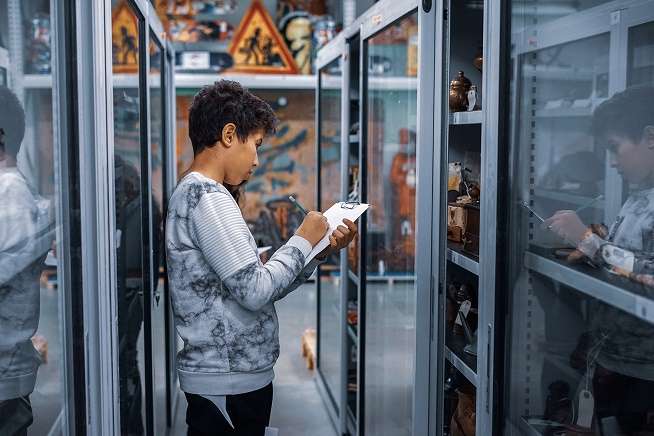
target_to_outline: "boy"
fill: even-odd
[[[269,105],[244,89],[237,82],[222,80],[201,90],[195,97],[189,113],[189,134],[194,150],[194,161],[172,194],[168,213],[166,237],[169,282],[177,330],[185,345],[178,355],[178,371],[181,389],[186,392],[188,435],[232,435],[263,436],[269,421],[272,399],[273,366],[279,354],[278,325],[274,304],[305,281],[326,256],[347,246],[356,234],[356,226],[348,220],[330,235],[330,246],[304,268],[306,257],[329,229],[326,218],[318,212],[309,212],[293,237],[263,265],[257,255],[255,242],[232,195],[226,186],[239,186],[250,177],[258,164],[257,151],[265,136],[273,133],[277,120]]]
[[[643,286],[639,289],[646,299],[654,299],[654,111],[650,108],[654,97],[654,88],[650,86],[637,86],[617,94],[597,108],[593,116],[593,127],[596,140],[607,147],[612,163],[630,188],[630,194],[610,229],[607,239],[603,239],[587,228],[573,211],[560,211],[543,223],[595,262],[612,272],[629,278]],[[587,377],[592,378],[596,415],[600,418],[615,417],[623,435],[650,434],[654,431],[654,342],[654,326],[616,308],[597,303],[589,312],[592,338],[597,354],[586,357],[589,369]]]
[[[39,195],[19,169],[17,160],[25,132],[25,114],[17,96],[8,88],[0,85],[0,186],[0,198],[3,202],[0,211],[0,435],[26,435],[34,419],[30,399],[35,386],[40,360],[31,340],[37,331],[40,313],[40,277],[44,267],[44,261],[54,239],[55,228],[51,216],[51,203]]]

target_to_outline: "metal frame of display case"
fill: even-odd
[[[436,68],[435,111],[434,134],[435,144],[434,169],[439,175],[434,181],[434,203],[441,213],[434,214],[432,251],[434,279],[439,294],[433,303],[434,336],[432,340],[432,355],[430,393],[430,403],[435,406],[429,417],[429,435],[440,435],[443,431],[444,420],[450,418],[444,416],[444,370],[449,364],[476,388],[476,434],[491,434],[493,428],[496,402],[497,376],[495,369],[497,356],[501,354],[501,344],[498,340],[496,323],[502,323],[497,300],[500,296],[496,291],[497,254],[498,216],[498,187],[503,176],[500,172],[500,128],[502,98],[500,85],[507,75],[502,68],[500,55],[503,49],[501,36],[504,23],[504,2],[493,2],[486,0],[483,4],[483,56],[484,64],[481,82],[483,94],[481,111],[450,113],[448,105],[448,84],[454,73],[449,67],[451,56],[450,47],[458,41],[450,32],[451,21],[455,12],[446,1],[439,3],[436,13],[436,65],[443,68]],[[479,259],[467,256],[454,246],[448,246],[446,234],[448,159],[450,144],[449,130],[454,126],[458,129],[468,129],[475,125],[480,128],[481,175],[480,224]],[[459,356],[446,344],[445,303],[446,281],[449,265],[456,265],[467,274],[478,277],[478,342],[476,358]]]
[[[115,84],[112,68],[112,1],[95,1],[88,7],[78,8],[74,17],[76,61],[79,95],[75,122],[79,129],[80,150],[78,163],[83,165],[80,169],[80,189],[82,241],[81,252],[84,259],[91,259],[82,264],[84,321],[87,397],[87,413],[86,431],[91,434],[119,434],[120,424],[118,360],[117,297],[115,222],[113,104],[113,86],[141,87],[140,109],[141,125],[140,147],[144,153],[142,187],[144,199],[143,225],[147,231],[142,232],[146,241],[151,238],[150,210],[152,206],[149,196],[151,187],[149,128],[150,103],[149,98],[149,42],[151,36],[158,42],[162,51],[162,98],[164,106],[162,124],[162,155],[165,160],[164,188],[169,195],[175,180],[174,149],[174,83],[171,64],[174,55],[155,10],[150,2],[143,0],[130,0],[129,4],[139,17],[140,76],[121,74]],[[148,302],[153,291],[150,278],[154,276],[149,244],[145,242],[143,253],[150,264],[144,267],[144,308],[150,309]],[[30,75],[25,77],[26,86],[41,87],[48,86],[54,79],[49,76]],[[169,395],[166,401],[167,426],[171,423],[170,414],[174,409],[174,399]],[[153,415],[146,405],[147,433],[153,435]],[[173,363],[165,375],[172,388],[176,380]],[[145,390],[152,389],[152,381],[146,370]],[[175,351],[165,354],[167,359],[171,359]],[[144,310],[144,316],[148,316],[149,310]],[[152,403],[151,397],[146,403]]]
[[[419,72],[416,78],[370,78],[384,85],[386,89],[417,89],[417,153],[416,234],[431,234],[433,135],[432,125],[434,121],[432,84],[434,79],[434,43],[433,39],[435,10],[428,1],[419,6],[417,1],[387,1],[376,4],[342,32],[337,40],[331,42],[318,53],[317,68],[322,68],[341,55],[343,60],[343,85],[341,114],[341,190],[344,197],[348,195],[348,169],[350,144],[359,146],[359,198],[364,203],[366,199],[366,173],[367,161],[365,107],[367,68],[367,40],[408,14],[417,11],[419,34]],[[359,271],[350,271],[346,252],[341,253],[341,326],[342,354],[341,365],[342,381],[341,404],[346,405],[343,409],[347,410],[347,378],[348,340],[357,348],[358,362],[357,376],[359,385],[356,415],[349,413],[341,413],[337,417],[332,409],[330,413],[341,434],[364,435],[365,398],[365,372],[366,280],[360,279],[366,276],[365,260],[367,255],[365,245],[366,220],[364,215],[359,224]],[[416,255],[415,276],[407,277],[385,278],[389,282],[408,279],[416,281],[416,306],[415,321],[416,351],[413,375],[413,422],[411,430],[413,434],[426,434],[429,418],[429,366],[430,344],[431,306],[432,293],[431,236],[416,239]],[[358,331],[354,332],[347,324],[348,280],[357,285],[358,307]],[[359,114],[350,114],[350,87],[352,62],[358,62],[359,72]],[[359,120],[359,137],[349,135],[350,123]],[[357,43],[359,55],[356,59],[352,57],[351,43]],[[318,379],[321,392],[325,397],[326,385],[319,374]],[[315,123],[320,126],[320,112]],[[370,275],[370,280],[378,279]]]
[[[345,422],[344,421],[342,392],[331,392],[322,370],[320,357],[321,353],[321,347],[320,334],[323,327],[321,321],[321,268],[318,267],[316,280],[317,300],[317,309],[316,324],[317,330],[316,341],[316,381],[324,403],[333,424],[339,434],[343,434]],[[318,169],[317,174],[316,192],[317,206],[320,207],[322,190],[321,185],[321,169],[320,165],[321,155],[320,139],[322,134],[321,121],[321,91],[322,87],[321,70],[338,59],[342,59],[344,36],[340,34],[320,51],[316,60],[316,71],[317,89],[315,97],[316,101],[316,160]],[[338,330],[342,345],[345,331],[343,311],[343,299],[341,295],[339,300],[341,309],[338,315]],[[345,89],[343,74],[341,74],[341,89]],[[343,72],[345,62],[341,62],[341,72]],[[345,279],[341,274],[341,282]],[[340,378],[342,386],[342,370]],[[344,349],[341,345],[341,355]],[[343,360],[341,357],[341,366]]]
[[[530,71],[531,75],[519,74],[517,58],[541,49],[565,44],[604,34],[609,35],[609,71],[608,94],[612,95],[627,88],[628,31],[631,27],[646,23],[654,22],[654,10],[651,3],[645,0],[630,0],[609,2],[535,26],[524,28],[520,33],[516,32],[512,35],[514,47],[504,60],[507,65],[513,62],[513,73],[516,78],[512,94],[517,96],[521,81],[540,76],[557,77],[570,72],[556,70]],[[654,325],[654,300],[643,295],[642,288],[627,279],[613,276],[605,272],[581,266],[572,266],[565,262],[548,258],[526,248],[522,265],[528,272],[537,274],[573,289],[581,294],[616,308]],[[623,183],[616,170],[610,167],[607,156],[604,189],[604,221],[611,224],[619,212],[623,203]],[[529,350],[537,345],[527,318],[513,317],[505,328],[506,340],[510,340],[514,330],[522,332],[522,337],[528,338],[524,344],[526,348],[521,352],[525,354],[525,377],[533,383],[539,382],[529,375]],[[498,419],[506,419],[506,426],[530,434],[541,434],[524,419],[508,414],[512,411],[511,404],[500,404],[507,415]],[[589,199],[535,189],[533,195],[544,197],[548,195],[555,200],[581,204]],[[530,120],[534,125],[545,116],[544,111],[536,111]],[[523,171],[514,177],[526,182],[532,175],[530,171]],[[540,37],[527,45],[527,36],[537,33]],[[519,144],[518,131],[511,131],[512,141]],[[509,363],[508,358],[504,363],[496,362],[503,365],[506,373]],[[524,295],[522,300],[528,305],[531,297]],[[589,109],[580,115],[590,116],[593,109]],[[517,102],[513,101],[511,106],[517,111]],[[523,393],[526,405],[528,393]],[[497,274],[508,275],[504,270]],[[502,398],[502,403],[507,402],[508,398]],[[505,201],[500,203],[508,207]],[[507,181],[506,188],[511,187]]]

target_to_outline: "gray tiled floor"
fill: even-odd
[[[300,351],[301,335],[306,328],[315,327],[316,319],[316,297],[314,284],[306,284],[275,305],[279,315],[281,355],[275,368],[276,376],[274,383],[274,400],[270,425],[279,429],[279,436],[337,436],[316,387],[313,373],[307,370]],[[172,435],[183,435],[187,432],[184,420],[186,408],[185,399],[181,395],[177,413],[177,425]]]

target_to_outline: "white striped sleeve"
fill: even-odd
[[[195,234],[197,244],[207,261],[220,278],[224,278],[234,273],[244,266],[257,261],[257,253],[251,246],[249,242],[249,231],[240,211],[228,194],[220,192],[204,193],[193,211],[191,217],[192,227]]]
[[[250,233],[238,207],[226,193],[205,193],[191,215],[192,227],[198,247],[236,301],[248,310],[258,311],[267,304],[281,298],[303,270],[305,259],[312,249],[311,244],[303,238],[296,235],[277,251],[264,266],[260,261],[255,250],[250,244]]]

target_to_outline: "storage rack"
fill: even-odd
[[[431,305],[419,303],[430,299],[430,237],[416,238],[416,259],[415,270],[393,273],[385,268],[370,270],[371,244],[368,219],[365,214],[360,220],[355,252],[343,250],[340,266],[341,289],[339,326],[318,325],[318,385],[339,435],[381,434],[373,427],[383,420],[387,434],[426,434],[429,387],[424,381],[429,377],[429,338],[423,334],[429,327]],[[318,102],[322,91],[320,70],[327,68],[335,59],[340,58],[342,63],[341,124],[341,193],[344,199],[350,198],[365,202],[374,201],[367,192],[374,176],[388,182],[378,164],[373,164],[371,159],[382,159],[381,151],[371,151],[367,129],[368,89],[386,96],[413,95],[401,104],[408,104],[411,113],[419,113],[417,125],[401,126],[415,129],[418,139],[416,165],[420,166],[416,197],[416,233],[428,234],[431,213],[432,153],[431,127],[433,123],[433,112],[418,110],[433,105],[433,67],[433,13],[424,10],[417,1],[383,1],[377,3],[318,53]],[[369,298],[379,299],[378,291],[387,292],[392,288],[408,292],[416,308],[406,315],[411,321],[411,335],[415,327],[416,349],[408,355],[416,364],[403,375],[411,377],[413,386],[420,386],[415,391],[402,380],[402,388],[418,405],[414,418],[404,410],[412,404],[404,399],[397,405],[406,408],[396,417],[374,417],[379,408],[366,406],[366,400],[375,399],[372,389],[380,389],[380,380],[370,382],[368,369],[385,365],[383,359],[396,349],[374,348],[375,356],[369,361],[371,342],[366,336],[372,309]],[[415,77],[405,73],[402,56],[395,67],[403,68],[374,76],[369,69],[368,48],[371,39],[401,22],[410,26],[413,21],[402,21],[409,17],[416,22],[420,41],[420,59],[424,61]],[[336,392],[331,392],[320,364],[320,355],[326,352],[320,343],[321,329],[339,328],[342,342],[341,355],[341,384]],[[379,105],[388,103],[387,112],[407,117],[406,107],[390,109],[390,100]],[[391,143],[390,156],[395,156],[394,139],[397,132],[389,130],[391,136],[383,141]],[[406,48],[397,43],[397,51],[387,55],[406,53]],[[391,312],[398,309],[389,300],[384,307]],[[317,113],[317,127],[321,127],[321,114]],[[357,321],[348,324],[348,307],[351,317]],[[373,208],[383,209],[389,205],[375,204]],[[319,317],[322,303],[319,291]]]
[[[527,116],[520,125],[530,126],[522,136],[517,130],[512,132],[512,143],[519,144],[530,138],[528,148],[533,165],[524,165],[517,174],[523,197],[529,199],[531,203],[547,204],[552,210],[575,208],[593,201],[593,196],[554,191],[537,185],[538,151],[542,146],[535,131],[546,123],[556,123],[557,129],[579,129],[576,124],[565,124],[566,120],[576,123],[587,122],[596,107],[612,95],[628,87],[628,52],[629,30],[637,25],[654,21],[654,10],[648,1],[612,1],[541,24],[537,23],[514,32],[512,38],[513,51],[511,55],[515,78],[514,93],[525,83],[529,83],[532,94],[523,99],[529,107],[520,109],[517,101],[511,102],[514,112],[510,117]],[[513,357],[506,357],[513,369],[515,379],[525,388],[517,390],[506,406],[506,426],[518,434],[541,435],[546,431],[529,418],[543,414],[545,394],[540,382],[541,359],[560,374],[561,379],[574,379],[579,378],[567,361],[560,361],[554,356],[542,353],[537,326],[543,325],[540,312],[526,308],[536,307],[536,284],[546,279],[557,292],[576,293],[583,298],[601,302],[654,325],[654,301],[643,294],[643,288],[630,281],[590,267],[570,264],[552,257],[551,251],[543,248],[538,240],[538,221],[532,217],[519,230],[526,236],[512,245],[514,249],[523,254],[515,268],[528,272],[523,283],[526,288],[513,295],[513,311],[510,315],[513,325],[506,333],[513,344]],[[559,48],[606,36],[608,56],[606,72],[591,68],[569,68],[535,65],[530,62],[539,50]],[[579,108],[546,109],[536,93],[538,87],[557,80],[562,88],[572,82],[587,81],[596,89],[597,75],[608,74],[606,95],[594,99],[589,107]],[[607,225],[614,221],[624,200],[624,191],[621,177],[609,166],[607,157],[605,177],[602,187],[603,200],[594,202],[589,214]],[[539,36],[534,44],[525,42],[533,35]],[[519,223],[521,211],[516,211],[512,219]]]
[[[437,409],[432,420],[433,434],[450,435],[452,415],[456,413],[458,389],[474,392],[476,416],[475,425],[477,434],[490,434],[487,430],[493,426],[493,408],[489,405],[493,393],[492,380],[493,368],[495,297],[495,245],[497,228],[495,196],[497,191],[497,175],[498,159],[497,128],[499,58],[498,54],[499,38],[495,13],[499,8],[487,1],[477,2],[449,2],[444,3],[442,14],[442,44],[442,81],[435,85],[440,88],[441,123],[434,135],[440,142],[440,186],[435,195],[439,212],[436,217],[434,248],[435,268],[438,272],[439,302],[436,308],[436,339],[433,348],[437,361],[432,365],[437,386],[434,394]],[[460,207],[448,202],[448,164],[462,161],[462,167],[471,166],[471,180],[479,183],[481,190],[479,205],[479,243],[477,252],[461,243],[448,240],[448,206]],[[452,283],[467,285],[471,290],[470,296],[477,320],[476,332],[477,340],[476,354],[471,354],[470,349],[474,346],[462,332],[454,333],[452,321],[447,321],[447,310],[458,312],[460,301],[453,302]],[[450,81],[455,79],[459,71],[463,71],[466,77],[477,87],[479,107],[469,111],[452,111],[449,104]],[[474,67],[473,60],[480,53],[484,59],[481,72]],[[474,317],[468,317],[474,330]]]

